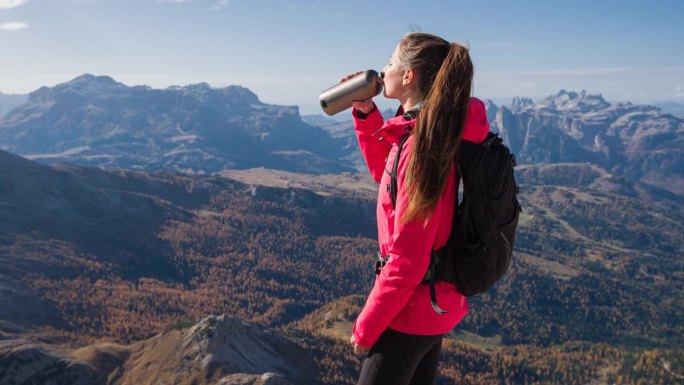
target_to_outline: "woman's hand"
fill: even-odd
[[[374,103],[372,98],[370,98],[365,100],[353,102],[352,107],[356,109],[365,114],[370,113],[374,107]],[[340,80],[340,84],[350,79],[363,72],[364,71],[359,71],[348,75]]]
[[[353,347],[354,351],[354,353],[359,355],[364,354],[368,354],[368,353],[370,349],[367,347],[362,346],[357,343],[353,335],[352,334],[350,341]]]

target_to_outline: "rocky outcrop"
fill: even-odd
[[[222,315],[207,317],[189,329],[181,332],[176,356],[180,358],[179,368],[181,372],[191,372],[199,370],[204,375],[219,379],[221,384],[241,384],[234,373],[238,373],[252,375],[253,384],[275,384],[293,382],[302,384],[315,382],[315,370],[312,362],[298,346],[275,331],[243,320]]]
[[[282,385],[317,384],[315,365],[299,346],[276,331],[241,319],[222,315],[207,317],[188,329],[173,329],[146,340],[128,346],[106,343],[92,345],[74,351],[22,341],[10,341],[0,342],[0,384],[37,384],[50,383],[82,385],[149,385],[161,383],[183,385]]]

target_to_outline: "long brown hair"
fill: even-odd
[[[415,32],[404,36],[399,45],[399,59],[404,69],[412,69],[417,75],[419,90],[425,98],[413,129],[413,146],[405,177],[406,189],[408,193],[408,206],[401,220],[405,223],[415,219],[425,219],[432,215],[458,154],[472,89],[473,67],[467,48],[457,43],[451,43],[439,37],[430,34]]]

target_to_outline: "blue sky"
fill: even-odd
[[[318,112],[317,95],[350,71],[383,68],[400,37],[412,30],[421,30],[470,45],[475,68],[475,96],[502,101],[518,94],[538,99],[565,89],[603,94],[608,100],[644,103],[667,100],[684,102],[684,1],[600,1],[511,1],[400,1],[200,0],[0,0],[0,93],[28,93],[44,85],[51,86],[85,73],[108,75],[128,85],[146,84],[156,88],[205,82],[216,88],[236,84],[248,87],[266,103],[300,105],[303,113]],[[381,106],[395,104],[380,98]]]

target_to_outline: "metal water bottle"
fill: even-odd
[[[321,92],[319,98],[320,104],[325,113],[329,115],[333,115],[346,109],[351,107],[354,101],[362,101],[373,97],[379,94],[383,89],[382,77],[379,73],[373,70],[368,70]]]

